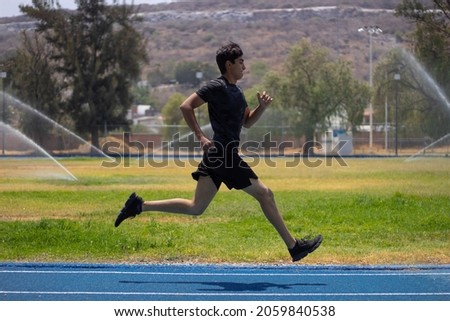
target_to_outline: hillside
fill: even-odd
[[[394,17],[392,9],[371,9],[347,6],[320,6],[304,8],[249,9],[242,8],[230,10],[215,10],[143,12],[143,30],[150,35],[149,50],[154,62],[170,63],[185,60],[198,60],[213,63],[215,49],[223,43],[232,40],[241,44],[245,51],[248,62],[263,61],[271,68],[280,68],[291,47],[302,38],[308,38],[327,47],[335,53],[352,62],[357,77],[364,78],[368,76],[369,37],[358,32],[358,28],[367,25],[379,25],[383,30],[384,34],[374,37],[373,56],[375,60],[384,52],[396,45],[396,36],[408,31],[409,26],[399,18]]]
[[[335,54],[351,62],[356,77],[368,80],[369,68],[369,35],[357,31],[361,26],[376,25],[383,29],[383,34],[373,37],[373,51],[374,63],[386,51],[398,45],[398,41],[412,28],[407,22],[393,15],[393,9],[399,1],[386,0],[382,1],[326,1],[295,1],[283,0],[273,1],[237,0],[218,3],[214,1],[206,0],[192,2],[182,2],[154,5],[141,5],[138,9],[143,21],[137,26],[148,39],[148,49],[151,63],[146,67],[143,77],[147,78],[148,72],[156,70],[170,76],[176,63],[183,61],[201,61],[215,65],[214,58],[215,50],[222,44],[230,40],[240,43],[244,50],[249,74],[242,83],[243,87],[249,86],[259,81],[251,72],[251,66],[256,62],[262,62],[270,69],[281,69],[292,45],[304,37],[327,47]],[[0,18],[0,53],[3,58],[12,55],[19,41],[21,30],[33,28],[34,23],[24,16],[12,18]]]

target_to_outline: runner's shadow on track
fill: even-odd
[[[286,290],[291,289],[294,287],[316,286],[328,286],[324,283],[307,283],[285,284],[278,284],[265,282],[251,283],[224,282],[161,282],[139,281],[119,281],[119,283],[134,284],[199,284],[197,285],[220,287],[222,291],[229,292],[243,292],[247,291],[256,292],[263,292],[273,288],[276,289],[282,289]],[[217,291],[218,289],[206,288],[208,289],[198,289],[198,291]]]

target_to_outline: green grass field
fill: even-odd
[[[117,229],[113,225],[116,216],[130,192],[135,191],[146,199],[181,197],[191,198],[195,183],[190,177],[195,165],[184,163],[184,168],[171,161],[165,166],[157,167],[131,160],[129,166],[103,167],[101,159],[76,158],[60,160],[62,164],[77,177],[77,181],[47,178],[48,174],[64,175],[63,171],[48,160],[0,158],[0,261],[143,262],[219,262],[242,263],[288,263],[290,258],[281,240],[261,212],[258,203],[241,191],[229,191],[224,187],[204,214],[199,217],[153,213],[142,214],[133,220],[127,220]],[[320,233],[324,236],[323,245],[299,264],[450,264],[450,158],[420,159],[406,163],[404,158],[378,159],[345,159],[346,167],[333,160],[319,159],[310,164],[279,159],[273,164],[254,159],[250,162],[263,182],[274,191],[278,205],[290,229],[298,237]]]

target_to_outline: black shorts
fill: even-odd
[[[258,177],[244,160],[240,156],[236,150],[225,152],[217,150],[205,152],[203,158],[196,171],[191,174],[193,178],[198,181],[200,176],[210,176],[218,190],[223,182],[229,189],[235,188],[236,189],[242,189],[251,185],[250,179],[258,179]]]

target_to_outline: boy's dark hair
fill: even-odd
[[[242,56],[243,56],[243,54],[242,50],[239,45],[233,42],[228,43],[228,44],[223,46],[217,50],[216,55],[216,61],[220,71],[223,75],[226,71],[226,66],[225,68],[226,61],[230,61],[230,62],[234,63],[236,59]]]

